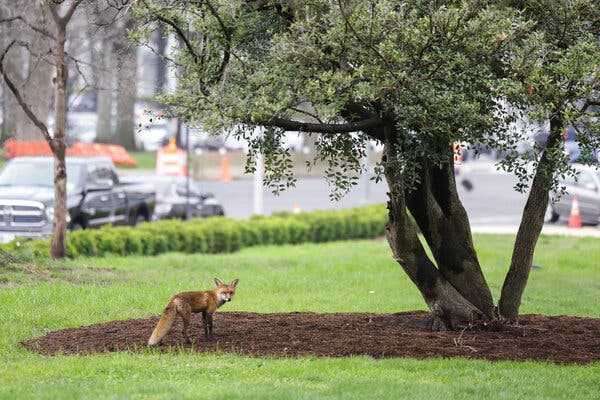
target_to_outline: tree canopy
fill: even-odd
[[[384,139],[381,132],[382,120],[393,115],[406,161],[424,157],[443,163],[448,142],[462,142],[493,147],[515,156],[516,143],[524,139],[520,133],[507,128],[508,120],[517,117],[506,110],[507,103],[515,106],[514,110],[535,111],[534,117],[546,120],[553,105],[564,102],[569,119],[577,120],[577,101],[590,97],[597,88],[598,38],[593,21],[597,8],[592,1],[560,2],[421,1],[337,1],[321,0],[308,3],[291,1],[167,1],[143,0],[137,14],[148,22],[159,22],[178,35],[182,46],[177,58],[180,79],[177,91],[162,100],[173,106],[176,114],[210,128],[233,127],[241,124],[267,126],[275,129],[254,144],[269,156],[286,158],[279,146],[282,129],[321,133],[316,142],[321,158],[346,171],[358,171],[360,157],[367,138]],[[275,180],[286,176],[281,169],[270,174]],[[551,13],[558,5],[565,13]],[[336,181],[343,187],[350,182]],[[340,135],[354,131],[362,134]]]

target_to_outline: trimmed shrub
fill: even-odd
[[[230,253],[246,247],[261,245],[272,245],[295,244],[310,242],[318,243],[339,240],[366,239],[384,236],[387,214],[383,204],[343,210],[306,212],[298,214],[282,213],[268,217],[253,217],[247,220],[236,220],[220,217],[187,221],[167,220],[141,224],[136,227],[118,227],[106,226],[99,229],[81,230],[69,233],[67,239],[67,255],[72,258],[83,256],[128,255],[155,255],[172,251],[191,253]],[[49,239],[16,241],[0,246],[4,251],[24,253],[39,257],[47,257],[49,253]]]

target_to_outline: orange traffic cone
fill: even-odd
[[[220,172],[220,181],[226,183],[231,181],[232,180],[230,164],[229,158],[227,154],[223,154],[221,159]]]
[[[174,153],[177,151],[177,147],[175,138],[170,138],[168,143],[165,147],[164,145],[164,150],[165,152]]]
[[[578,201],[576,196],[574,196],[572,202],[572,206],[571,211],[568,222],[568,227],[571,228],[581,228],[582,226],[582,222],[579,209]]]

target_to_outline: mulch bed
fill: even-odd
[[[194,344],[185,346],[181,330],[182,323],[178,318],[171,331],[158,348],[167,351],[176,348],[192,348],[200,352],[219,351],[258,356],[326,356],[330,357],[364,355],[376,358],[399,357],[425,358],[438,357],[462,357],[493,360],[537,360],[554,362],[583,364],[600,360],[600,319],[559,316],[525,315],[520,318],[520,325],[447,332],[432,332],[427,329],[429,318],[426,312],[411,312],[392,314],[339,313],[335,314],[300,313],[264,314],[240,312],[225,312],[214,314],[215,338],[208,342],[203,338],[200,315],[195,315],[190,331],[196,339]],[[86,354],[102,352],[135,351],[143,348],[159,317],[154,318],[115,321],[78,328],[60,330],[22,342],[26,348],[45,355],[68,354]]]

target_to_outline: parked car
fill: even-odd
[[[103,157],[67,157],[67,193],[68,227],[73,230],[112,224],[134,225],[142,221],[149,221],[154,212],[155,204],[155,193],[140,185],[121,185],[111,159]],[[54,211],[53,162],[52,157],[18,157],[9,161],[0,174],[0,235],[3,241],[11,240],[15,237],[27,236],[32,237],[49,235],[52,231]]]
[[[247,149],[247,143],[243,140],[236,138],[233,134],[226,132],[219,135],[213,135],[199,127],[189,127],[186,125],[182,125],[181,142],[184,149],[186,146],[186,139],[189,134],[190,148],[195,149],[199,149],[207,151],[217,151],[223,148],[232,151]]]
[[[156,193],[156,203],[154,219],[183,219],[200,217],[221,216],[225,214],[223,207],[214,196],[212,193],[208,193],[201,191],[201,187],[199,182],[191,180],[188,193],[186,179],[187,178],[181,177],[154,175],[129,175],[123,178],[124,184],[143,184],[151,186]]]
[[[588,224],[596,224],[600,223],[600,171],[594,167],[577,164],[572,164],[579,174],[577,181],[572,176],[561,182],[561,186],[565,186],[567,192],[561,196],[558,202],[548,205],[545,217],[546,222],[555,222],[562,218],[568,218],[571,212],[573,198],[577,197],[582,222]]]
[[[199,201],[196,204],[196,209],[193,214],[194,216],[199,217],[224,216],[225,214],[224,208],[213,193],[201,191],[201,182],[190,180],[189,193],[188,189],[185,177],[179,177],[177,180],[177,194],[184,196],[188,193],[191,198],[195,198]]]

